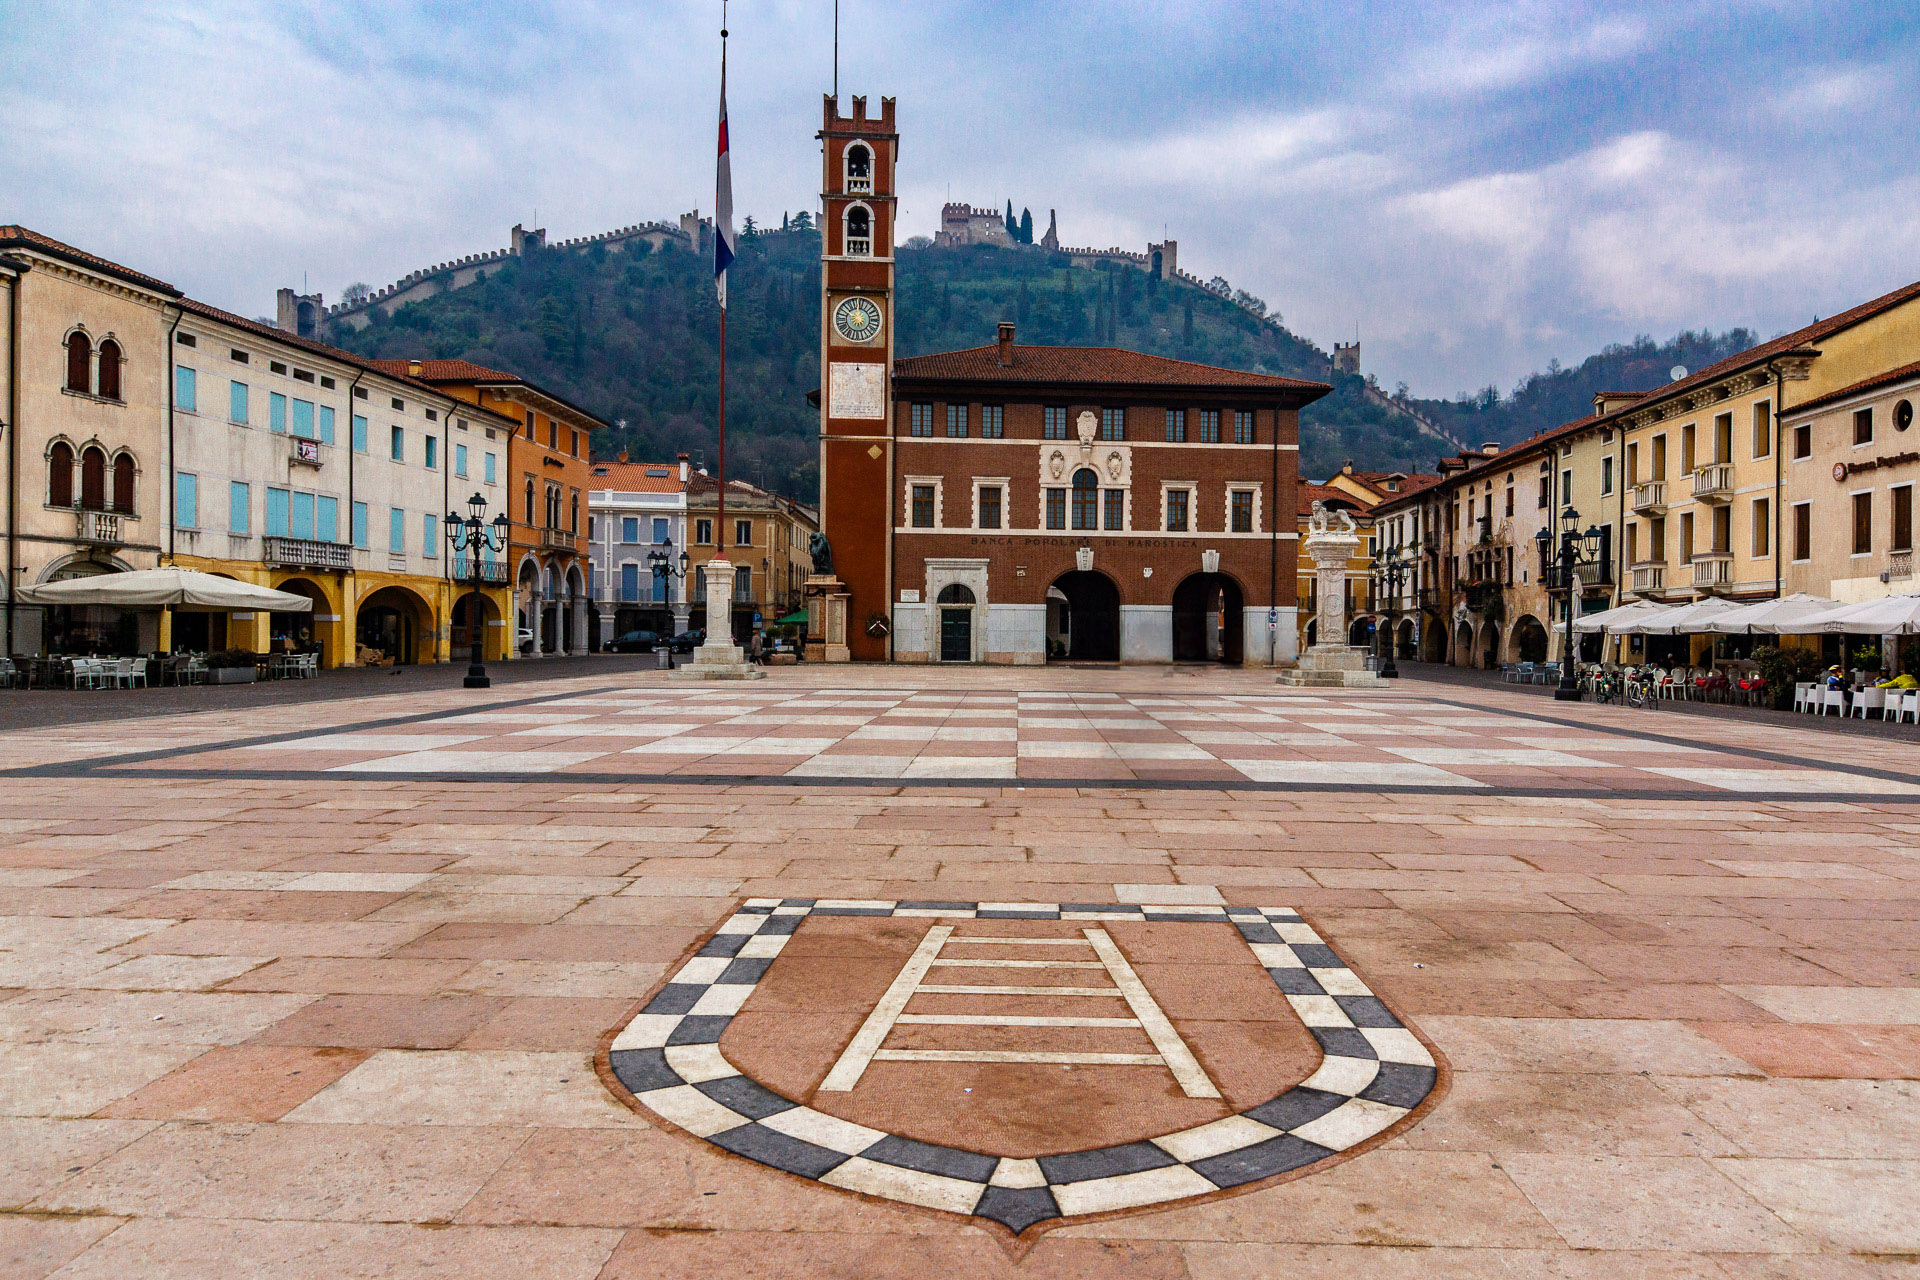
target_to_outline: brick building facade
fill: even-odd
[[[1295,657],[1297,411],[1330,390],[1325,384],[1223,369],[1118,349],[1022,346],[1008,323],[991,346],[898,360],[893,353],[893,193],[898,141],[892,99],[872,118],[858,96],[849,117],[827,98],[823,124],[822,522],[849,593],[848,644],[856,660],[1038,662],[1049,660],[1286,662]]]

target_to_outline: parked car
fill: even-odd
[[[706,634],[704,629],[693,629],[670,638],[670,644],[673,652],[677,654],[690,654],[705,641]]]
[[[636,630],[617,637],[606,645],[607,651],[621,653],[650,653],[666,638],[651,630]]]
[[[532,653],[533,633],[531,628],[518,628],[516,635],[516,649],[523,654],[528,654]]]

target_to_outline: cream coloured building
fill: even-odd
[[[1920,363],[1911,363],[1832,391],[1787,412],[1780,421],[1788,452],[1783,503],[1787,590],[1826,596],[1847,604],[1920,590],[1914,571],[1914,491],[1920,479],[1920,434],[1913,425],[1920,394]]]

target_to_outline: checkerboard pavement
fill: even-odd
[[[642,1106],[688,1133],[758,1163],[833,1186],[919,1206],[990,1219],[1017,1233],[1052,1219],[1141,1208],[1226,1190],[1314,1166],[1367,1142],[1403,1121],[1435,1089],[1438,1068],[1430,1052],[1292,908],[785,899],[762,898],[743,903],[622,1029],[608,1052],[611,1071]],[[718,1048],[722,1035],[807,917],[856,916],[1232,924],[1320,1046],[1323,1061],[1304,1081],[1232,1116],[1145,1140],[1030,1159],[997,1157],[881,1132],[795,1103],[740,1073]]]

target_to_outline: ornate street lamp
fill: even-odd
[[[511,526],[508,517],[504,512],[489,522],[485,520],[486,499],[477,492],[468,500],[469,516],[463,517],[455,510],[449,510],[446,519],[446,532],[451,553],[456,560],[463,555],[471,558],[472,568],[471,578],[472,596],[469,611],[469,625],[471,636],[470,667],[462,684],[467,688],[490,688],[490,680],[483,665],[482,590],[482,552],[503,552],[508,545]]]
[[[1574,627],[1577,577],[1580,570],[1591,567],[1597,556],[1602,536],[1599,528],[1591,526],[1583,533],[1579,530],[1579,513],[1569,504],[1559,518],[1558,548],[1556,553],[1554,530],[1544,526],[1534,535],[1544,564],[1550,575],[1547,585],[1550,594],[1556,587],[1565,593],[1565,640],[1560,680],[1553,697],[1560,701],[1580,701],[1583,695],[1577,676]]]
[[[1404,548],[1398,543],[1380,553],[1385,560],[1376,566],[1373,572],[1376,594],[1384,594],[1386,601],[1386,622],[1384,647],[1377,665],[1377,674],[1382,678],[1399,678],[1394,651],[1398,598],[1407,568],[1400,559]]]

